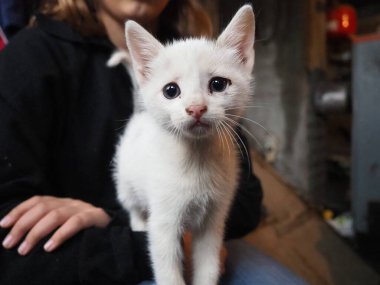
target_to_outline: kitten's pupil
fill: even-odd
[[[179,86],[175,83],[168,83],[168,84],[164,86],[163,91],[164,96],[168,99],[173,99],[179,96],[181,92]]]
[[[226,88],[228,84],[231,84],[230,80],[227,79],[222,77],[212,77],[209,83],[209,89],[211,93],[216,92],[223,92]]]

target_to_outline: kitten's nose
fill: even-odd
[[[188,115],[190,115],[196,119],[199,120],[202,116],[207,110],[207,106],[205,105],[191,105],[185,109]]]

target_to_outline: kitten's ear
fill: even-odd
[[[150,70],[149,67],[151,61],[159,52],[163,47],[161,43],[156,39],[152,35],[136,22],[131,20],[127,21],[125,26],[126,40],[127,46],[130,53],[131,58],[137,82],[140,84],[149,77]]]
[[[251,5],[245,5],[239,9],[231,21],[222,33],[217,40],[217,45],[235,49],[243,64],[244,64],[248,71],[252,71],[254,63],[254,50],[253,48],[255,36],[255,17]]]

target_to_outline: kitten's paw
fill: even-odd
[[[147,231],[147,225],[146,221],[143,220],[139,218],[132,218],[131,216],[131,227],[133,231]]]

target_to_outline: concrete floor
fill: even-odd
[[[267,211],[267,215],[260,227],[245,238],[248,241],[298,274],[311,284],[320,285],[328,284],[347,285],[380,285],[380,276],[361,259],[354,252],[320,217],[317,212],[310,208],[298,197],[290,186],[285,184],[269,165],[258,154],[253,154],[255,174],[261,179],[264,191],[264,205]]]

